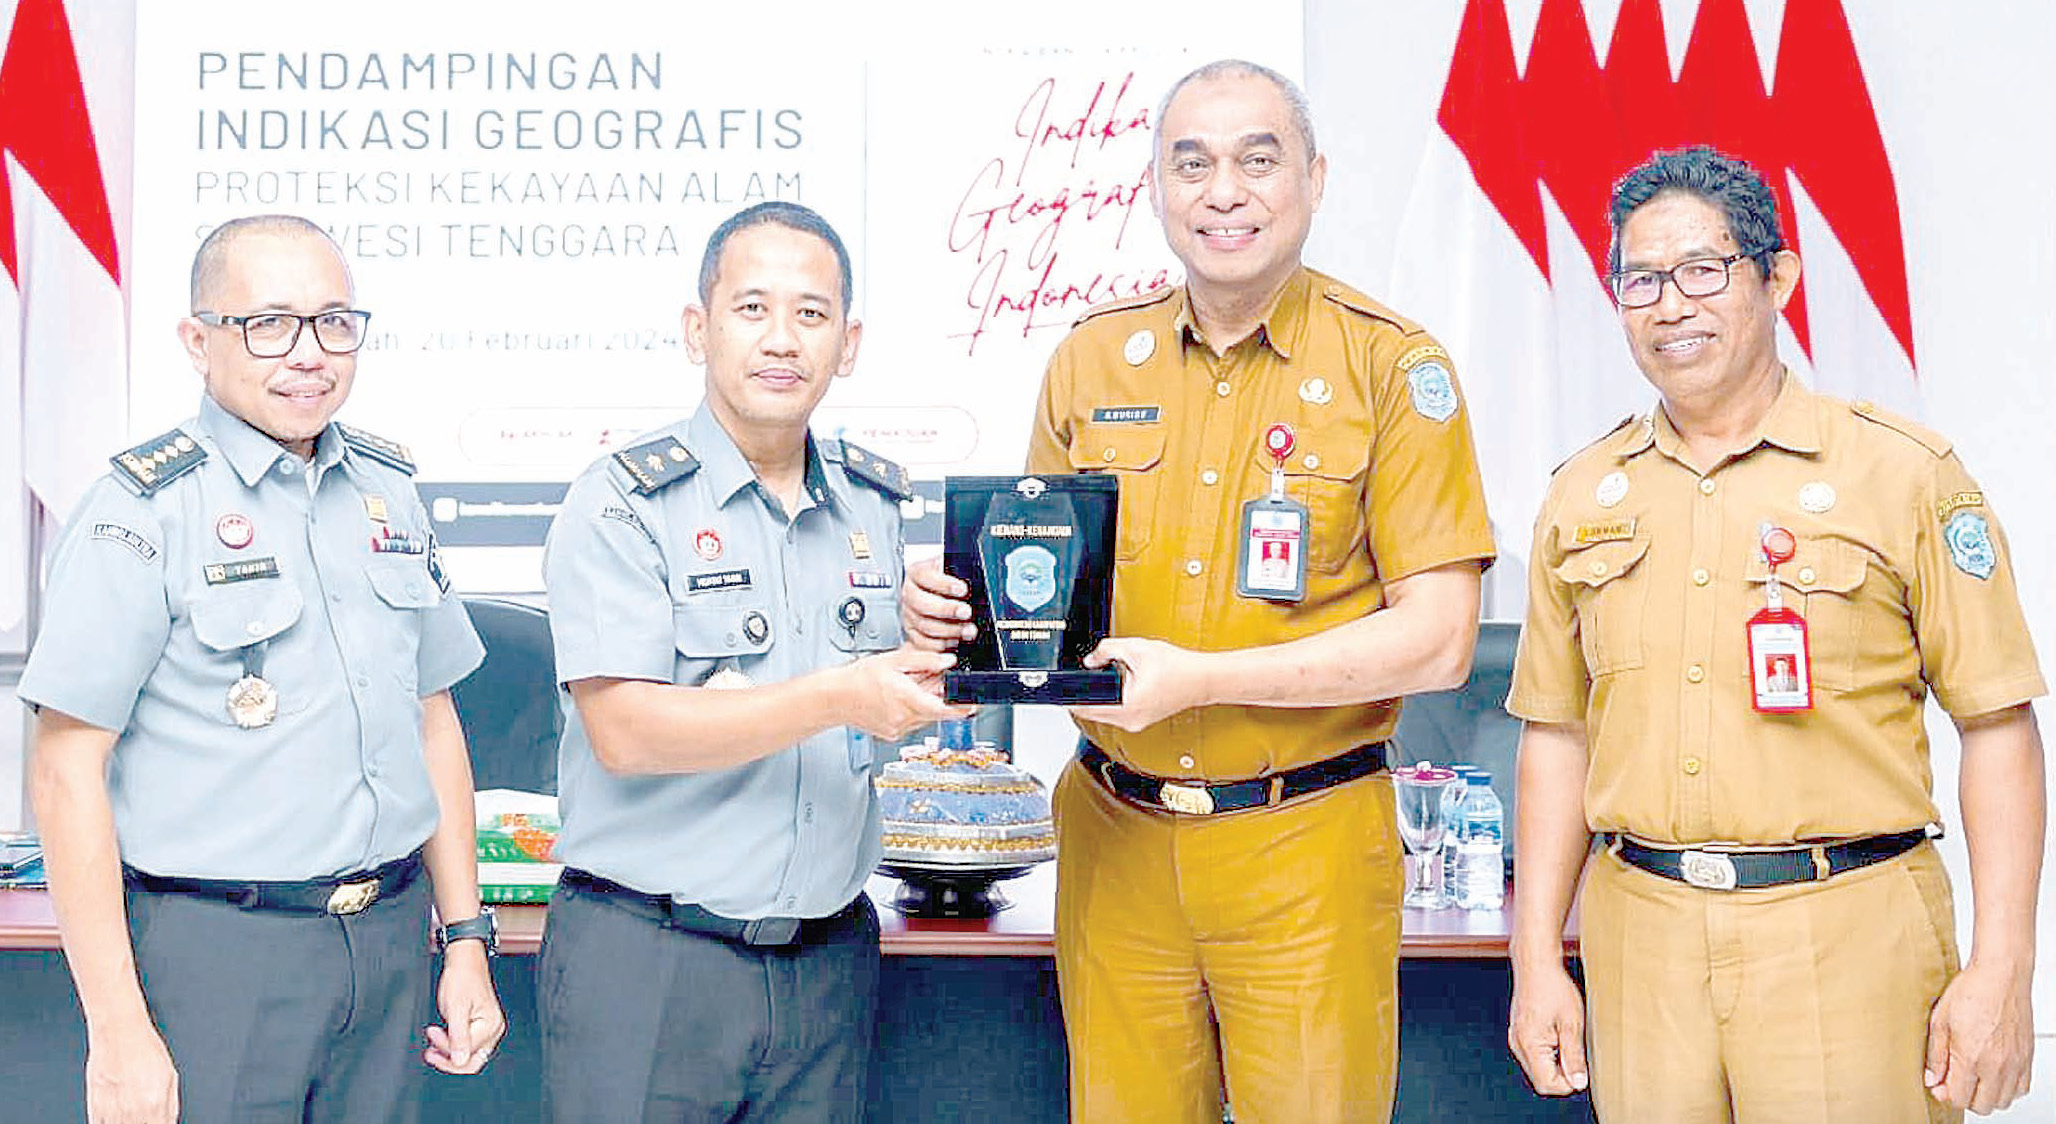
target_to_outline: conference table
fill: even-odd
[[[905,918],[890,906],[899,884],[880,875],[867,887],[880,914],[885,960],[871,1098],[873,1124],[986,1120],[1008,1124],[1052,1124],[1065,1120],[1065,1055],[1053,965],[1054,863],[1000,885],[1009,907],[984,920]],[[1543,1100],[1528,1091],[1504,1046],[1504,1021],[1511,984],[1506,960],[1508,911],[1408,910],[1403,913],[1399,1121],[1589,1121],[1585,1099]],[[0,889],[0,1072],[10,1093],[6,1119],[38,1122],[82,1120],[83,1025],[62,959],[50,900],[41,889]],[[546,905],[500,905],[502,952],[493,969],[510,1021],[510,1033],[483,1078],[431,1077],[424,1122],[473,1121],[513,1124],[539,1120],[539,1044],[536,1031],[534,958],[548,917]],[[1565,956],[1576,956],[1575,928],[1564,936]]]

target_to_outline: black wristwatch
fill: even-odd
[[[488,957],[498,954],[498,938],[495,911],[489,906],[483,906],[478,916],[439,926],[434,933],[435,951],[442,952],[454,941],[473,939],[483,941]]]

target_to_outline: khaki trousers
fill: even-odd
[[[1962,1119],[1927,1095],[1922,1078],[1929,1010],[1959,966],[1950,893],[1942,862],[1932,845],[1924,844],[1902,856],[1821,882],[1746,891],[1706,891],[1646,873],[1605,852],[1590,860],[1579,912],[1589,1013],[1593,1104],[1608,1124],[1925,1124]]]
[[[1389,1121],[1394,1099],[1397,1021],[1396,980],[1402,875],[1391,780],[1382,774],[1350,782],[1285,806],[1209,817],[1178,817],[1128,806],[1072,764],[1053,794],[1058,830],[1057,964],[1070,1056],[1071,1119],[1086,1124],[1219,1124],[1223,1069],[1237,1124],[1322,1124]]]

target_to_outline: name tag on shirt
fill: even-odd
[[[687,592],[700,592],[709,590],[746,588],[751,585],[750,571],[744,568],[687,575]]]
[[[881,589],[890,588],[891,583],[888,575],[882,572],[852,570],[847,573],[850,586],[858,588],[870,588]]]
[[[1100,424],[1143,424],[1159,422],[1160,408],[1154,405],[1140,406],[1098,407],[1092,411],[1092,422]]]
[[[262,557],[232,562],[209,564],[203,567],[203,576],[208,585],[220,585],[261,578],[275,578],[281,574],[276,557]]]

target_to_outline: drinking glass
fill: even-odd
[[[1452,770],[1422,762],[1417,765],[1402,767],[1393,771],[1399,833],[1407,852],[1407,888],[1402,905],[1416,908],[1436,908],[1443,904],[1440,862],[1436,860],[1446,827],[1442,805],[1443,791],[1457,779]]]

